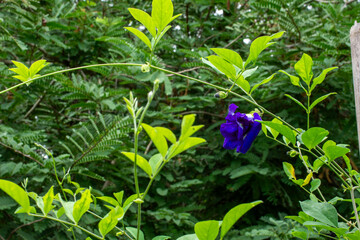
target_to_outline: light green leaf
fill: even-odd
[[[86,189],[82,194],[81,198],[77,201],[74,203],[73,212],[73,217],[75,221],[76,225],[84,214],[88,211],[90,207],[90,203],[92,202],[91,194],[89,189]]]
[[[299,105],[300,106],[307,112],[307,108],[299,101],[290,95],[286,94],[284,95],[289,98]]]
[[[123,194],[124,196],[124,191],[120,191],[120,192],[113,193],[113,194],[115,197],[120,206],[122,206]],[[114,206],[116,206],[115,204]]]
[[[126,229],[134,238],[135,240],[137,237],[137,229],[132,227],[126,227]],[[144,234],[140,229],[139,239],[136,240],[144,240]]]
[[[137,29],[130,27],[125,27],[125,29],[129,30],[131,32],[135,35],[148,46],[151,51],[152,49],[151,43],[150,41],[146,35],[142,32]]]
[[[319,188],[321,184],[321,180],[319,179],[314,179],[311,181],[311,185],[310,192],[313,192]]]
[[[204,58],[201,58],[202,62],[210,67],[216,72],[220,74],[224,74],[218,70],[212,63]]]
[[[240,87],[245,91],[248,93],[249,93],[250,89],[250,85],[248,81],[243,78],[245,77],[241,76],[236,80],[236,84]]]
[[[150,158],[149,163],[152,169],[153,176],[152,177],[155,175],[158,169],[161,165],[162,161],[163,163],[163,158],[161,154],[156,154],[154,155]]]
[[[313,83],[311,87],[310,92],[313,91],[316,86],[316,85],[321,84],[324,80],[326,76],[327,73],[335,69],[337,69],[337,67],[333,67],[325,69],[324,69],[321,74],[317,77],[313,79]]]
[[[301,135],[301,139],[304,144],[307,148],[311,150],[319,144],[326,139],[326,137],[329,133],[327,130],[319,127],[314,127],[309,129]]]
[[[269,127],[269,126],[264,125],[266,129],[268,129],[274,138],[276,139],[279,134],[279,132],[274,129]],[[275,118],[270,122],[281,124],[281,125],[283,124],[279,119]]]
[[[148,174],[148,175],[151,179],[152,172],[152,169],[150,165],[147,160],[138,154],[137,155],[137,165]],[[131,152],[120,152],[124,155],[130,160],[134,162],[135,162],[135,154]]]
[[[310,105],[309,110],[310,111],[319,103],[324,100],[331,95],[336,94],[338,93],[334,92],[331,92],[333,93],[330,93],[320,97],[317,99]]]
[[[276,74],[275,72],[274,74],[273,74],[269,77],[263,80],[259,83],[253,86],[250,92],[251,95],[252,93],[252,92],[258,88],[258,87],[271,81]]]
[[[281,124],[268,121],[257,121],[275,130],[280,133],[287,138],[290,142],[294,144],[296,143],[296,139],[294,134],[292,130],[288,127],[284,125]]]
[[[117,207],[113,209],[99,222],[98,227],[101,234],[104,238],[117,224],[118,222],[118,219],[122,217],[124,213],[123,209],[119,206],[117,206]]]
[[[168,140],[172,143],[175,143],[177,141],[176,138],[175,134],[169,129],[162,127],[155,127],[155,130],[161,134]]]
[[[314,161],[313,166],[313,171],[317,173],[319,169],[323,166],[326,159],[324,156],[323,158],[319,158]]]
[[[279,72],[286,74],[290,79],[291,83],[296,86],[300,86],[300,79],[298,77],[291,75],[286,72],[282,70],[279,70]]]
[[[199,125],[193,126],[193,124],[195,120],[195,114],[188,114],[183,117],[181,125],[181,135],[179,139],[180,143],[181,142],[188,137],[189,137],[192,135],[201,128],[203,127],[203,125]]]
[[[310,82],[313,76],[312,70],[313,62],[311,57],[305,53],[302,56],[302,57],[294,66],[295,69],[298,74],[307,85],[310,86]]]
[[[214,220],[210,220],[208,221],[204,221],[196,223],[194,228],[196,236],[197,236],[199,240],[215,240],[219,232],[219,222]]]
[[[347,233],[343,236],[345,237],[349,240],[356,240],[360,239],[360,231],[358,230],[356,231],[351,233]]]
[[[47,61],[45,60],[39,60],[35,62],[30,66],[29,72],[30,76],[30,78],[38,77],[35,75],[42,69],[49,64],[45,62]],[[38,76],[40,76],[39,74]]]
[[[155,25],[151,16],[147,13],[141,10],[133,8],[128,8],[129,11],[134,18],[138,21],[143,24],[153,37],[157,36],[156,35],[156,30]]]
[[[97,199],[99,199],[108,203],[114,206],[115,207],[120,205],[118,201],[115,199],[111,197],[105,196],[100,196],[102,197],[97,197]]]
[[[210,55],[212,56],[207,57],[210,62],[221,72],[227,76],[227,77],[232,79],[233,80],[237,79],[236,78],[236,71],[234,66],[228,62],[226,61],[221,57],[214,55]]]
[[[151,43],[152,45],[152,49],[154,49],[157,44],[161,39],[164,35],[171,27],[170,25],[169,25],[165,27],[160,33],[156,39],[156,41],[152,41]]]
[[[215,52],[218,55],[226,60],[230,63],[234,65],[243,70],[244,70],[243,61],[240,55],[236,52],[232,50],[223,48],[211,48],[211,50]]]
[[[153,0],[152,5],[152,13],[151,13],[154,23],[158,30],[158,32],[160,32],[172,21],[173,13],[173,5],[171,0]]]
[[[59,199],[65,211],[66,216],[73,222],[76,223],[74,219],[73,215],[74,203],[76,202],[70,201],[67,202],[62,200],[61,195],[59,195]]]
[[[325,202],[320,203],[318,202],[314,202],[310,200],[305,200],[307,201],[300,202],[301,207],[303,211],[304,212],[308,215],[325,224],[334,227],[338,227],[338,217],[337,212],[334,206],[329,203]]]
[[[55,207],[52,204],[54,197],[54,195],[53,186],[52,186],[43,198],[44,207],[43,208],[44,212],[43,212],[45,216]]]
[[[16,212],[18,213],[26,213],[30,212],[30,201],[28,196],[24,189],[12,182],[5,180],[0,180],[0,189],[4,191],[7,194],[21,206],[23,208],[20,210]]]
[[[177,143],[171,146],[168,159],[170,159],[184,151],[192,147],[202,143],[205,142],[206,142],[206,140],[202,138],[193,137],[189,137],[179,143]]]
[[[285,173],[288,177],[289,179],[293,179],[296,180],[295,171],[294,167],[292,166],[293,165],[287,162],[283,162],[283,169]]]
[[[279,38],[283,35],[284,32],[279,32],[275,34],[270,36],[265,36],[259,37],[253,41],[250,47],[250,53],[245,63],[245,67],[251,62],[252,62],[256,61],[261,52],[273,44],[274,44],[274,42],[270,42],[271,40]]]
[[[199,240],[196,235],[197,234],[189,234],[182,236],[176,239],[179,240]]]
[[[153,142],[157,149],[161,154],[164,158],[166,156],[168,149],[168,145],[166,140],[162,133],[160,132],[155,128],[154,128],[151,126],[144,123],[143,122],[142,126],[150,138]]]
[[[14,68],[8,69],[26,78],[27,80],[30,76],[30,74],[29,70],[23,63],[15,61],[12,61],[12,63],[18,68]]]
[[[244,71],[242,75],[244,78],[245,79],[249,77],[255,73],[258,68],[258,66],[255,67]]]
[[[263,202],[261,201],[254,201],[256,202],[241,204],[231,209],[225,216],[222,223],[221,230],[221,239],[223,239],[226,234],[231,228],[238,220],[241,217],[247,212],[254,207]]]

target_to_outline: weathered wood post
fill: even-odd
[[[360,149],[360,24],[355,21],[354,25],[351,27],[350,34],[351,51],[352,65],[353,76],[354,94],[356,111],[357,129],[357,133],[359,144],[359,151]]]

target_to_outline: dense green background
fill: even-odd
[[[131,163],[121,156],[120,151],[132,151],[131,125],[124,119],[128,112],[122,98],[132,91],[143,104],[155,78],[159,78],[162,84],[145,120],[149,124],[168,127],[179,134],[181,116],[190,113],[197,113],[196,124],[205,124],[204,128],[197,135],[206,139],[208,143],[179,156],[168,165],[152,188],[144,208],[142,229],[148,237],[162,234],[174,237],[193,232],[193,225],[198,221],[210,219],[220,220],[229,209],[240,203],[262,199],[265,203],[255,208],[242,219],[231,234],[236,239],[285,239],[294,223],[282,218],[287,214],[295,214],[299,209],[298,201],[306,199],[306,195],[289,182],[282,170],[282,161],[290,161],[298,168],[297,175],[306,176],[300,164],[286,154],[286,149],[260,135],[245,156],[222,148],[223,139],[218,129],[223,122],[230,102],[236,103],[242,112],[253,111],[253,106],[233,97],[223,100],[214,98],[215,90],[197,83],[155,71],[144,73],[133,67],[106,67],[79,71],[43,79],[0,96],[0,178],[19,183],[28,178],[28,190],[43,194],[55,183],[51,162],[33,142],[41,143],[53,152],[61,176],[71,166],[71,178],[85,187],[93,186],[97,195],[110,195],[113,191],[125,190],[126,197],[134,193]],[[310,125],[324,127],[331,131],[329,137],[339,143],[347,143],[353,150],[348,157],[357,165],[358,156],[349,41],[348,33],[355,19],[360,19],[360,2],[336,0],[332,4],[319,1],[285,0],[244,0],[240,1],[174,0],[175,14],[182,13],[181,17],[175,20],[152,58],[152,64],[184,73],[208,82],[228,87],[224,78],[204,65],[199,58],[211,55],[210,47],[222,47],[233,49],[246,59],[250,44],[248,40],[282,31],[287,31],[278,42],[261,54],[257,64],[260,69],[249,79],[252,85],[282,69],[294,75],[293,64],[305,53],[311,55],[315,61],[314,72],[317,76],[324,67],[339,66],[338,70],[332,72],[314,95],[313,99],[331,91],[339,93],[330,97],[314,110]],[[127,11],[128,6],[151,12],[151,1],[125,0],[118,1],[4,0],[0,2],[0,90],[18,83],[7,68],[12,67],[11,59],[28,64],[43,58],[52,63],[40,73],[96,63],[123,62],[145,63],[150,57],[145,45],[123,28],[127,26],[140,26]],[[71,235],[63,226],[46,220],[17,229],[17,227],[35,220],[23,215],[15,215],[16,203],[0,192],[0,235],[4,239],[70,239]],[[260,88],[254,96],[263,105],[295,126],[305,128],[304,112],[283,94],[289,93],[301,101],[306,99],[285,76],[277,74],[270,85]],[[328,199],[335,196],[340,183],[325,169],[317,176],[322,179]],[[156,151],[146,135],[141,134],[140,151],[149,157]],[[84,131],[83,124],[91,128],[94,139],[87,147],[75,132]],[[131,209],[125,220],[128,225],[135,226],[135,210]],[[96,227],[95,220],[87,216],[83,223]],[[346,216],[347,205],[339,208]],[[147,179],[139,177],[144,188]],[[80,232],[76,232],[79,239],[86,239]],[[74,142],[83,144],[78,147]]]

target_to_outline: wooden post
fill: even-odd
[[[360,150],[360,24],[355,21],[354,25],[351,27],[350,34],[351,52],[353,77],[354,93],[356,112],[357,128],[357,133],[359,144],[359,152]]]

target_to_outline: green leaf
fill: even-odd
[[[214,220],[210,220],[208,221],[204,221],[196,223],[194,229],[195,229],[195,233],[199,240],[215,240],[219,232],[219,222]]]
[[[139,239],[137,239],[137,229],[132,227],[126,227],[126,230],[135,238],[133,239],[140,240],[144,240],[144,234],[140,229]]]
[[[123,27],[126,29],[131,32],[135,35],[148,46],[151,51],[152,49],[151,43],[150,41],[146,35],[142,32],[137,29],[130,27]]]
[[[352,240],[356,240],[360,239],[360,232],[358,229],[357,231],[350,233],[343,234],[345,235],[343,236],[347,238],[345,239]]]
[[[250,89],[250,85],[248,81],[243,78],[245,77],[242,76],[238,77],[238,78],[235,83],[239,86],[245,91],[248,93],[249,93]]]
[[[152,178],[155,175],[161,165],[162,161],[163,163],[163,158],[161,154],[156,154],[154,155],[150,158],[149,163],[152,169],[152,174],[153,174]]]
[[[157,236],[152,239],[153,240],[166,240],[171,239],[171,237],[162,235],[158,236]]]
[[[296,181],[295,170],[293,166],[291,166],[293,165],[287,162],[283,162],[283,169],[285,173],[288,177],[290,179],[295,179]]]
[[[304,229],[305,230],[300,229],[302,230],[295,230],[291,231],[291,234],[295,237],[299,238],[303,240],[307,240],[308,238],[308,232]]]
[[[303,211],[304,212],[308,215],[325,224],[334,227],[338,227],[338,217],[337,212],[334,206],[326,202],[318,203],[320,202],[314,202],[310,200],[305,200],[307,201],[300,202],[301,207]]]
[[[310,92],[314,91],[312,90],[317,86],[315,85],[321,84],[324,80],[326,76],[327,73],[335,69],[337,69],[337,67],[332,67],[330,68],[324,69],[321,74],[317,77],[313,79],[313,83],[311,87]]]
[[[54,195],[53,186],[52,186],[43,198],[44,207],[43,208],[44,212],[43,212],[45,216],[55,207],[52,204],[54,197]]]
[[[172,20],[173,14],[173,5],[171,0],[153,0],[152,5],[152,13],[151,13],[153,21],[158,30],[158,32],[161,32],[173,19]]]
[[[307,148],[311,150],[319,144],[326,139],[326,137],[329,133],[327,130],[319,127],[314,127],[309,129],[301,135],[301,139],[304,144]]]
[[[215,52],[218,55],[226,60],[230,63],[234,65],[243,70],[244,70],[243,61],[240,55],[236,52],[232,50],[223,48],[211,48],[211,50]]]
[[[323,156],[322,160],[321,158],[316,159],[313,164],[313,171],[317,173],[319,169],[323,166],[325,161],[326,161],[326,158]]]
[[[311,57],[305,53],[302,56],[302,57],[294,66],[295,69],[298,74],[307,85],[310,86],[310,82],[313,76],[312,70],[313,62]]]
[[[147,160],[138,154],[137,155],[137,166],[138,166],[147,173],[150,178],[151,178],[152,173],[152,169],[150,165]],[[130,160],[134,162],[135,162],[135,154],[131,152],[120,152],[124,155]]]
[[[331,227],[323,223],[312,221],[307,221],[302,224],[307,227],[309,226],[314,227],[316,227],[318,229],[325,229],[335,233],[338,237],[343,236],[348,230],[348,228]]]
[[[164,158],[166,156],[168,149],[168,145],[166,140],[161,131],[160,133],[156,128],[154,128],[151,126],[144,123],[143,122],[142,126],[150,138],[153,142],[157,149],[161,154]]]
[[[162,127],[155,127],[155,130],[160,133],[168,140],[172,143],[175,143],[177,141],[176,138],[175,134],[169,129]]]
[[[132,16],[138,21],[143,24],[153,37],[157,36],[156,35],[156,30],[155,25],[151,16],[147,13],[141,10],[133,8],[128,8],[129,11]]]
[[[90,203],[92,202],[91,194],[89,189],[87,189],[82,193],[82,197],[79,200],[74,203],[73,212],[73,217],[75,221],[76,225],[84,214],[88,211],[90,207]]]
[[[118,221],[119,218],[123,217],[124,212],[122,208],[120,206],[116,206],[118,207],[112,209],[99,223],[98,226],[100,232],[103,237],[104,237],[117,225]]]
[[[184,151],[192,147],[202,143],[205,142],[206,142],[206,140],[202,138],[193,137],[189,137],[179,143],[177,143],[171,146],[168,159],[170,159]]]
[[[321,184],[321,180],[319,179],[314,179],[311,181],[311,185],[310,192],[313,192],[319,188]]]
[[[12,63],[18,68],[13,68],[9,69],[9,70],[14,72],[22,76],[27,79],[30,77],[30,73],[29,70],[23,63],[15,61],[12,61]]]
[[[0,180],[0,189],[4,191],[7,194],[21,206],[23,208],[20,210],[16,212],[19,213],[26,213],[30,212],[30,201],[28,196],[24,189],[21,188],[21,187],[14,183],[6,180]]]
[[[266,129],[268,129],[274,138],[276,139],[279,134],[279,132],[274,129],[271,128],[265,125],[264,125]],[[274,118],[271,122],[280,124],[282,125],[283,123],[279,120],[276,118]]]
[[[256,61],[261,52],[273,44],[274,44],[274,42],[270,42],[271,40],[279,38],[283,35],[284,32],[279,32],[275,34],[270,36],[264,36],[256,38],[252,43],[250,47],[250,53],[245,63],[245,67],[251,62],[252,62]]]
[[[300,106],[307,112],[307,108],[299,101],[290,95],[286,94],[284,95],[289,98],[299,105]]]
[[[326,155],[329,159],[330,162],[336,159],[336,158],[341,157],[350,152],[351,151],[347,148],[341,146],[335,145],[337,146],[333,146],[323,147],[323,149]]]
[[[254,207],[263,202],[261,201],[254,201],[256,202],[241,204],[231,209],[225,216],[222,223],[221,230],[221,239],[223,239],[226,234],[231,228],[238,220],[241,217],[247,212]]]
[[[221,72],[231,79],[234,80],[236,79],[236,71],[234,66],[228,62],[226,61],[221,57],[214,55],[212,55],[207,57],[210,62]]]
[[[322,96],[317,99],[310,105],[309,110],[310,111],[319,103],[324,100],[331,95],[336,94],[338,93],[335,92],[333,92]]]
[[[280,133],[288,139],[292,143],[295,145],[296,141],[295,135],[294,134],[290,128],[286,126],[281,124],[268,121],[257,121],[275,130]]]
[[[291,83],[296,86],[300,86],[300,79],[298,77],[291,75],[286,72],[282,70],[279,70],[279,72],[286,74],[290,79]]]
[[[269,77],[263,80],[259,83],[253,86],[250,92],[250,94],[260,86],[267,83],[272,80],[275,75],[277,74],[275,73],[273,74]]]

